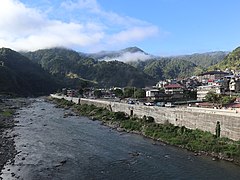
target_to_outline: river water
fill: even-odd
[[[60,180],[102,179],[111,180],[118,179],[122,180],[126,179],[137,180],[146,179],[150,180],[159,179],[240,179],[240,167],[236,166],[231,163],[223,161],[212,161],[210,157],[200,156],[196,156],[192,153],[175,147],[165,145],[161,143],[133,134],[118,132],[102,125],[99,121],[92,121],[85,117],[72,116],[64,117],[64,114],[70,110],[57,109],[53,104],[46,102],[41,99],[37,99],[31,106],[23,108],[17,112],[20,114],[15,118],[18,122],[12,133],[15,135],[15,142],[18,153],[15,158],[14,164],[8,163],[3,171],[1,178],[6,179],[43,180],[47,179]]]

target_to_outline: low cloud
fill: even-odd
[[[2,0],[0,8],[0,46],[5,47],[9,47],[16,50],[35,50],[43,48],[48,48],[58,46],[63,46],[69,48],[89,50],[105,48],[111,49],[115,47],[118,48],[122,45],[126,46],[130,43],[144,40],[147,38],[155,36],[159,34],[159,28],[146,22],[126,16],[121,16],[113,12],[108,12],[103,10],[96,0],[91,0],[65,1],[60,4],[58,4],[59,8],[55,9],[50,13],[54,14],[57,10],[72,16],[68,19],[60,19],[49,15],[49,12],[44,12],[35,8],[31,8],[23,3],[19,0]],[[77,12],[81,9],[82,14]]]
[[[101,59],[100,60],[100,61],[104,60],[105,61],[113,61],[115,60],[125,62],[139,61],[143,61],[153,58],[153,56],[148,54],[146,54],[142,52],[137,52],[133,53],[129,52],[127,52],[120,55],[120,56],[108,58],[108,57]]]

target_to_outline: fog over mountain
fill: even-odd
[[[104,58],[100,59],[97,60],[102,61],[111,61],[115,60],[124,62],[137,61],[143,61],[154,58],[154,56],[146,54],[142,52],[136,52],[132,53],[130,52],[126,52],[124,53],[119,56],[115,57],[111,57],[105,56]]]
[[[145,52],[141,49],[137,47],[130,47],[117,51],[101,51],[97,53],[88,54],[84,54],[87,56],[95,59],[99,61],[115,61],[115,60],[123,62],[138,61],[143,61],[154,58],[154,56],[149,54]]]

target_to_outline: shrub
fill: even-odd
[[[144,120],[148,123],[153,123],[154,122],[154,118],[151,116],[147,116],[146,120]]]

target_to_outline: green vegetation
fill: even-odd
[[[32,62],[28,59],[20,54],[10,49],[4,48],[0,48],[0,61],[4,63],[4,65],[0,67],[0,93],[2,94],[27,96],[38,95],[48,94],[58,88],[58,86],[50,75],[46,72],[38,65]]]
[[[0,112],[0,116],[5,117],[9,117],[13,116],[14,111],[13,111],[9,109],[6,109]]]
[[[210,66],[214,65],[223,60],[227,54],[228,53],[224,52],[219,51],[219,52],[206,53],[200,54],[185,55],[181,56],[167,57],[157,57],[159,58],[150,59],[146,61],[141,61],[129,62],[131,65],[143,71],[147,74],[155,78],[156,79],[161,80],[169,78],[182,78],[200,74],[202,72],[207,68]]]
[[[150,59],[145,61],[137,61],[125,63],[117,61],[99,61],[99,59],[114,59],[126,53],[134,53],[138,52],[146,55],[148,54],[136,47],[132,47],[117,51],[110,52],[104,51],[93,54],[86,54],[63,48],[56,48],[40,50],[34,52],[22,53],[31,60],[41,65],[41,67],[57,78],[59,82],[69,87],[82,87],[90,85],[90,86],[109,87],[113,86],[120,87],[134,86],[135,87],[142,87],[155,84],[157,81],[169,78],[182,78],[187,77],[201,73],[203,69],[224,59],[226,52],[219,52],[189,55],[185,56],[166,57],[157,57],[149,56]]]
[[[98,98],[99,98],[103,95],[102,94],[101,90],[95,90],[94,92],[94,96]]]
[[[111,112],[105,108],[97,107],[93,105],[85,105],[87,104],[80,105],[72,104],[72,103],[68,105],[79,115],[91,117],[91,119],[97,119],[102,121],[106,124],[110,126],[115,128],[119,128],[128,132],[133,132],[140,133],[145,136],[153,139],[162,141],[172,145],[175,145],[196,152],[204,152],[215,156],[220,158],[227,159],[234,159],[234,162],[240,164],[240,141],[233,141],[229,139],[225,138],[220,138],[208,132],[205,132],[198,129],[194,130],[190,130],[183,126],[181,127],[173,125],[167,122],[163,124],[158,124],[154,123],[154,118],[149,116],[148,117],[144,116],[140,118],[133,116],[131,117],[122,112]],[[57,104],[64,107],[70,102],[66,102],[66,100],[62,100],[54,99]],[[220,129],[217,130],[220,132]]]
[[[123,91],[120,89],[117,89],[113,90],[113,92],[114,93],[116,97],[120,97],[120,99],[123,95]]]
[[[222,52],[199,54],[184,56],[169,57],[167,58],[149,56],[150,60],[125,63],[117,61],[99,61],[97,58],[118,57],[126,53],[134,53],[138,52],[146,55],[148,54],[136,47],[131,47],[115,52],[103,52],[90,55],[63,48],[56,48],[39,50],[34,52],[23,52],[20,54],[10,49],[4,48],[0,48],[0,93],[3,94],[23,96],[44,95],[65,87],[78,89],[91,86],[98,87],[136,87],[138,88],[156,84],[157,81],[169,78],[184,78],[201,72],[205,66],[204,65],[208,66],[206,62],[211,62],[209,65],[220,61],[226,52]],[[238,67],[239,63],[235,62],[238,58],[239,49],[237,49],[226,57],[233,66]],[[135,91],[135,97],[141,97],[143,92]],[[231,63],[233,59],[235,63]],[[228,62],[225,66],[229,66]]]
[[[237,48],[228,54],[224,59],[224,60],[215,65],[211,67],[210,66],[210,70],[215,69],[225,70],[228,69],[235,70],[239,70],[240,68],[240,47]]]
[[[169,58],[155,58],[157,59],[153,59],[145,61],[131,62],[130,64],[135,67],[142,69],[145,73],[154,78],[160,80],[171,78],[175,78],[182,77],[180,78],[187,77],[188,77],[194,74],[195,68],[197,68],[197,67],[194,63],[186,61],[187,60],[177,60]]]
[[[223,51],[215,51],[217,52],[200,53],[196,53],[191,55],[187,55],[172,57],[175,59],[185,60],[193,63],[200,67],[204,68],[208,68],[208,67],[216,64],[220,62],[226,57],[228,53]]]
[[[209,92],[206,96],[205,99],[206,97],[206,101],[213,103],[214,103],[218,104],[222,106],[222,105],[226,105],[231,103],[235,101],[234,100],[237,98],[234,96],[232,97],[220,94],[217,94],[213,92]]]
[[[146,93],[145,90],[144,90],[140,88],[131,87],[128,87],[124,88],[123,96],[126,98],[144,98]]]
[[[7,123],[3,120],[5,119],[13,117],[14,113],[14,111],[10,109],[8,109],[2,108],[4,109],[0,109],[0,129],[3,128],[7,128],[12,127],[12,124],[11,123]]]
[[[68,87],[75,87],[79,86],[83,87],[84,83],[88,83],[84,85],[87,85],[103,87],[104,86],[109,87],[113,86],[120,87],[130,86],[143,87],[146,85],[150,85],[155,83],[154,79],[143,72],[129,65],[122,62],[116,61],[98,61],[92,58],[74,51],[62,48],[54,48],[52,49],[39,50],[34,52],[22,53],[27,57],[33,61],[41,65],[41,67],[53,75],[57,77],[59,81],[63,83],[68,84]]]

